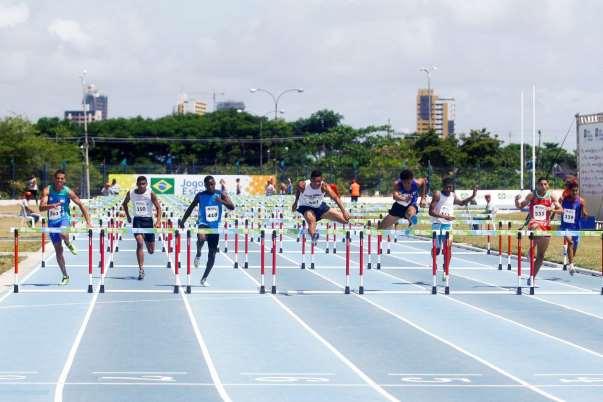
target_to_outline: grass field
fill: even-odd
[[[13,252],[14,237],[9,230],[14,227],[24,227],[28,224],[25,219],[18,216],[20,206],[0,206],[0,212],[1,216],[0,221],[0,252]],[[41,246],[39,236],[20,236],[19,250],[25,252],[30,252],[38,250]],[[0,274],[13,268],[13,255],[0,255]],[[37,211],[32,202],[32,210]],[[21,262],[24,258],[23,256],[20,260]]]

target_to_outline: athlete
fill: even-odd
[[[74,191],[65,185],[66,175],[63,170],[57,170],[54,174],[54,183],[44,188],[40,202],[40,211],[48,211],[48,228],[65,228],[69,226],[71,222],[70,207],[70,201],[73,201],[80,209],[88,227],[92,226],[88,211]],[[77,251],[73,243],[69,242],[69,233],[55,233],[51,232],[49,236],[55,249],[56,259],[63,276],[60,285],[67,285],[69,282],[69,276],[66,269],[65,261],[62,244],[64,243],[73,255],[77,255]]]
[[[458,205],[462,206],[466,205],[476,197],[477,191],[477,186],[474,187],[472,195],[462,200],[457,197],[454,191],[454,179],[451,177],[446,177],[443,181],[441,191],[435,191],[433,195],[431,203],[429,207],[429,214],[432,218],[432,231],[436,231],[436,254],[440,254],[442,248],[442,244],[445,238],[445,233],[449,232],[447,247],[451,246],[453,239],[452,232],[452,224],[455,219],[454,214],[454,206]]]
[[[207,262],[205,271],[201,279],[200,284],[205,287],[209,286],[207,278],[213,267],[219,243],[219,235],[217,232],[220,226],[222,215],[222,208],[223,204],[228,210],[235,210],[234,204],[226,193],[215,189],[216,183],[213,176],[206,176],[204,179],[205,190],[196,194],[181,220],[181,228],[184,224],[196,206],[198,206],[198,214],[197,227],[201,229],[211,229],[216,231],[211,233],[197,233],[197,250],[194,262],[195,269],[199,267],[202,247],[207,239],[209,249]]]
[[[161,207],[157,197],[148,186],[148,182],[145,176],[138,176],[136,183],[136,187],[127,193],[122,204],[128,223],[132,223],[133,229],[151,229],[154,227],[153,220],[153,205],[155,208],[157,217],[155,227],[161,227]],[[144,244],[149,254],[153,254],[155,249],[155,233],[135,233],[135,237],[137,244],[136,252],[139,269],[138,281],[144,279],[145,274],[144,269]],[[128,204],[131,201],[134,207],[134,218],[132,219],[129,213]]]
[[[410,226],[417,223],[417,215],[419,208],[417,205],[417,200],[420,196],[419,206],[425,208],[426,186],[427,181],[424,177],[415,179],[412,170],[406,169],[400,173],[399,179],[394,182],[393,191],[393,198],[395,201],[385,217],[378,225],[378,229],[388,229],[398,222],[399,219],[404,218],[408,220]]]
[[[565,230],[576,231],[581,230],[581,219],[589,215],[586,208],[584,199],[579,196],[579,187],[576,180],[566,182],[566,188],[562,195],[561,204],[562,209],[560,230]],[[564,236],[565,243],[567,244],[567,254],[569,263],[568,268],[570,275],[574,275],[575,271],[574,260],[580,240],[580,236]]]
[[[548,180],[544,177],[540,177],[537,181],[536,190],[528,194],[524,200],[520,201],[521,195],[515,196],[515,206],[520,209],[529,206],[529,214],[528,229],[535,231],[551,231],[550,221],[553,212],[561,212],[561,208],[557,199],[553,197],[549,189]],[[535,236],[534,240],[536,248],[535,272],[534,277],[536,276],[544,261],[545,254],[550,242],[550,235],[539,234]],[[531,276],[527,280],[527,286],[532,286]]]
[[[319,234],[316,230],[316,223],[322,219],[326,219],[344,224],[349,222],[350,217],[338,195],[327,182],[323,180],[322,174],[318,169],[311,172],[310,180],[299,181],[296,190],[296,195],[295,200],[292,206],[292,211],[296,211],[302,214],[308,225],[308,231],[315,246],[319,238]],[[333,208],[330,208],[324,201],[325,194],[335,201],[340,210],[340,212]]]

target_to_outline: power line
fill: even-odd
[[[157,137],[140,137],[132,138],[110,137],[89,137],[89,139],[95,143],[119,143],[160,142],[174,142],[197,143],[206,143],[223,142],[230,143],[249,143],[272,142],[282,142],[303,140],[310,137],[304,136],[295,136],[293,137],[264,137],[260,139],[258,138],[224,138],[220,137],[200,138]],[[57,141],[66,142],[77,140],[81,140],[81,137],[62,137],[57,139]]]

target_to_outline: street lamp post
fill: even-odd
[[[262,92],[266,93],[271,96],[272,99],[274,103],[274,119],[276,120],[278,116],[278,103],[280,99],[283,95],[287,93],[292,92],[302,93],[304,90],[301,88],[295,88],[287,89],[283,91],[277,96],[275,96],[272,92],[262,88],[251,88],[249,91],[252,93],[258,92]]]
[[[260,142],[260,170],[263,171],[263,143],[262,138],[263,120],[267,115],[273,113],[272,111],[269,111],[260,117],[259,144]],[[284,109],[283,111],[282,109],[277,112],[284,115]]]
[[[432,128],[432,109],[431,100],[432,98],[431,93],[430,78],[431,72],[437,70],[437,66],[432,66],[430,67],[424,67],[420,69],[420,71],[425,72],[427,76],[428,97],[429,121],[429,130],[433,129]]]
[[[82,107],[84,122],[84,148],[85,170],[85,194],[87,199],[90,200],[90,183],[89,160],[89,142],[87,124],[88,117],[86,107],[86,77],[87,71],[83,70],[81,77],[82,92]]]

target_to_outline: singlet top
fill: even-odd
[[[271,196],[275,194],[275,189],[273,185],[272,184],[268,184],[266,187],[265,191],[265,195],[267,196]]]
[[[199,205],[197,224],[198,226],[202,225],[211,228],[219,228],[222,212],[222,204],[216,200],[221,197],[222,193],[219,191],[212,192],[204,191],[197,194],[196,197],[198,201],[198,207]]]
[[[56,191],[54,185],[50,185],[48,188],[48,204],[53,204],[59,202],[62,204],[54,208],[48,210],[48,220],[49,224],[59,222],[65,219],[70,220],[70,198],[69,196],[70,190],[67,186],[63,186],[60,191]]]
[[[134,217],[144,217],[153,218],[153,206],[151,194],[152,194],[152,190],[148,187],[143,194],[138,194],[135,189],[130,190],[130,199],[134,207]]]
[[[529,205],[530,222],[536,222],[545,224],[546,226],[550,225],[550,214],[551,216],[550,208],[553,202],[551,196],[550,191],[547,191],[544,196],[538,196],[537,192],[533,192],[533,197]]]
[[[404,189],[403,185],[401,180],[397,180],[396,183],[399,192],[404,195],[410,195],[410,198],[406,201],[395,201],[399,204],[403,206],[416,205],[419,193],[419,187],[416,181],[413,179],[411,183],[411,189],[408,191]]]
[[[357,183],[352,183],[350,186],[351,197],[352,196],[356,197],[360,196],[360,185]]]
[[[584,201],[580,196],[575,199],[571,198],[563,198],[561,205],[563,209],[562,220],[562,227],[564,228],[580,230],[580,222],[584,205]]]
[[[440,197],[433,211],[437,214],[441,214],[450,216],[454,216],[454,207],[455,193],[451,192],[447,197],[444,193],[440,192]],[[453,221],[448,220],[438,217],[432,217],[432,223],[442,223],[449,224]]]
[[[314,208],[318,208],[323,202],[325,193],[323,192],[322,187],[324,182],[321,183],[318,189],[312,188],[310,184],[311,180],[305,180],[305,187],[302,193],[300,194],[298,202],[298,206],[305,206]]]

